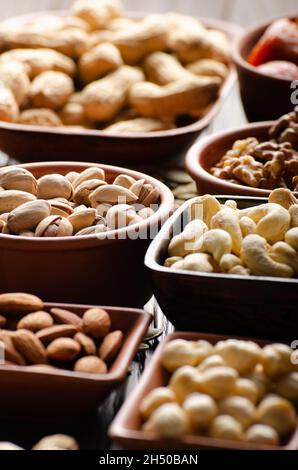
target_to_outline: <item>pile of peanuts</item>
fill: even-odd
[[[200,435],[220,439],[234,440],[257,444],[276,446],[285,442],[297,426],[297,415],[295,407],[298,403],[298,367],[292,359],[294,350],[284,344],[270,344],[262,347],[251,341],[229,339],[212,344],[205,340],[191,341],[176,339],[166,344],[162,352],[161,361],[163,366],[171,375],[168,386],[153,389],[141,402],[140,411],[144,422],[143,430],[147,432],[156,432],[161,438],[178,439],[188,435]]]
[[[125,173],[112,178],[106,177],[104,169],[97,167],[90,167],[80,173],[73,171],[65,175],[59,174],[47,174],[36,179],[32,173],[23,168],[15,166],[0,169],[0,233],[30,237],[58,237],[81,236],[98,234],[123,228],[138,224],[153,215],[160,198],[159,190],[143,179],[137,180]]]
[[[151,14],[140,20],[124,17],[122,5],[116,0],[76,0],[68,16],[48,15],[38,16],[25,24],[16,25],[9,22],[0,23],[0,120],[10,122],[32,125],[57,127],[66,126],[70,129],[97,129],[119,134],[131,132],[151,132],[173,128],[178,125],[195,121],[217,97],[220,87],[228,75],[230,59],[230,42],[223,32],[206,28],[196,19],[175,13]]]
[[[110,316],[105,310],[98,308],[92,308],[85,311],[82,317],[65,309],[57,308],[51,308],[49,312],[45,311],[44,304],[42,300],[35,296],[22,293],[0,294],[0,337],[1,345],[4,349],[5,364],[25,366],[43,371],[50,371],[56,368],[70,369],[76,372],[98,374],[106,374],[112,362],[118,353],[123,343],[124,335],[121,330],[111,331],[112,324]]]

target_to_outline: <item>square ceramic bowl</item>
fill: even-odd
[[[145,260],[145,264],[150,271],[154,294],[161,308],[168,319],[178,330],[200,331],[231,335],[284,340],[290,343],[297,338],[297,325],[298,279],[286,279],[282,278],[232,275],[225,274],[192,272],[180,270],[174,270],[163,265],[167,255],[168,246],[174,229],[177,234],[188,221],[189,208],[194,199],[188,201],[176,211],[163,227],[148,249]],[[218,200],[222,203],[229,199],[235,200],[241,209],[266,203],[268,199],[231,196],[217,196]]]
[[[166,344],[175,339],[182,339],[196,341],[203,339],[215,344],[219,341],[228,339],[227,336],[210,335],[199,333],[185,333],[177,332],[166,337],[164,341],[160,344],[143,376],[137,387],[125,403],[116,417],[110,428],[109,433],[112,440],[121,447],[126,449],[155,450],[183,450],[206,449],[247,450],[294,450],[298,448],[298,419],[297,422],[297,428],[287,440],[277,447],[247,443],[237,441],[217,439],[196,435],[192,435],[186,436],[179,440],[162,440],[154,433],[145,432],[141,430],[142,421],[141,416],[139,411],[141,402],[148,394],[151,390],[168,384],[170,375],[163,367],[161,363],[161,354]],[[266,341],[255,341],[261,346],[265,345]]]
[[[112,324],[111,330],[121,330],[124,334],[124,342],[120,350],[107,374],[95,374],[81,373],[59,369],[41,371],[22,366],[6,365],[0,365],[1,398],[5,405],[2,410],[2,415],[12,419],[22,416],[22,419],[34,419],[44,421],[64,420],[80,416],[94,409],[102,403],[112,390],[125,380],[131,363],[152,319],[151,315],[141,310],[111,307],[102,307],[110,314]],[[44,307],[46,311],[52,308],[63,308],[82,316],[85,311],[94,306],[84,305],[56,304],[47,303]]]
[[[86,157],[86,161],[98,162],[116,165],[148,163],[159,162],[186,151],[196,139],[203,129],[208,126],[220,110],[236,81],[236,71],[231,60],[230,67],[230,72],[222,86],[217,100],[207,108],[203,116],[198,120],[190,124],[175,129],[148,133],[131,133],[124,135],[108,133],[98,130],[76,129],[69,129],[68,127],[52,128],[0,122],[0,129],[1,149],[11,157],[23,163],[44,160],[53,161],[60,153],[66,161],[81,160]],[[242,33],[242,28],[231,23],[215,19],[199,18],[206,27],[223,31],[232,41]],[[41,12],[18,16],[5,20],[4,25],[8,27],[16,28],[47,14],[57,14],[63,16],[66,12],[50,11],[52,12]],[[147,14],[143,12],[136,13],[128,12],[128,16],[135,19],[142,19]]]

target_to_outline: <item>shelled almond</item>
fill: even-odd
[[[130,176],[123,174],[117,175],[114,179],[106,178],[104,170],[98,167],[90,167],[80,173],[74,172],[65,175],[59,174],[46,174],[37,179],[27,170],[17,166],[0,169],[0,234],[42,238],[48,237],[52,238],[101,234],[140,223],[153,215],[158,206],[160,198],[159,190],[143,179],[137,180]]]
[[[10,293],[8,294],[0,294],[0,311],[2,322],[0,332],[0,345],[4,352],[4,364],[24,366],[43,371],[50,371],[56,368],[64,368],[80,372],[103,374],[107,373],[109,368],[123,345],[124,335],[122,331],[113,331],[111,319],[107,311],[99,308],[92,308],[85,311],[82,317],[73,312],[60,308],[51,308],[48,312],[44,308],[44,303],[38,297],[23,293]]]

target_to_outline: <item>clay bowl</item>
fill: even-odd
[[[212,194],[249,196],[254,197],[268,197],[271,191],[232,183],[225,181],[210,174],[210,169],[217,164],[229,149],[231,149],[235,141],[239,139],[244,139],[250,137],[255,137],[261,140],[269,140],[268,133],[273,122],[265,122],[261,123],[251,124],[244,127],[234,129],[218,133],[212,136],[202,139],[191,147],[187,154],[185,163],[188,172],[196,182],[198,193],[202,195],[207,193]],[[294,193],[297,197],[298,193]]]
[[[150,297],[152,292],[144,265],[144,257],[150,242],[149,226],[153,228],[152,237],[161,225],[168,217],[173,209],[174,199],[170,190],[157,180],[138,172],[105,165],[98,165],[106,171],[106,180],[113,180],[117,174],[124,173],[138,179],[144,179],[159,189],[161,196],[160,207],[152,218],[133,226],[116,231],[106,232],[105,236],[95,235],[58,238],[29,238],[0,234],[0,269],[1,273],[0,292],[7,292],[16,291],[33,293],[46,300],[83,303],[101,303],[110,305],[142,307]],[[63,162],[53,162],[22,165],[37,177],[50,173],[59,173],[64,174],[73,170],[80,172],[93,165],[89,163]],[[142,237],[138,237],[138,231],[146,234]]]
[[[187,202],[176,211],[163,227],[151,244],[146,255],[145,263],[151,274],[154,294],[162,310],[170,322],[179,330],[197,331],[238,336],[247,336],[288,341],[288,345],[295,339],[292,332],[297,331],[297,323],[298,279],[290,279],[252,276],[248,277],[224,274],[209,274],[179,270],[175,271],[162,265],[167,257],[168,246],[174,230],[177,235],[189,220],[189,207],[194,199]],[[267,199],[257,198],[233,197],[240,209],[266,203]],[[231,198],[230,196],[219,196],[218,200],[222,203]]]
[[[127,135],[109,134],[96,130],[72,130],[65,128],[49,128],[0,122],[0,148],[11,157],[23,163],[35,161],[52,161],[57,159],[57,155],[63,155],[64,161],[82,161],[82,157],[88,161],[120,165],[159,162],[161,158],[164,160],[180,153],[185,152],[196,139],[200,132],[209,125],[212,120],[219,111],[224,101],[230,92],[236,80],[236,72],[232,64],[230,73],[221,89],[218,100],[209,108],[201,119],[194,123],[177,129],[150,133],[131,133]],[[208,27],[225,31],[232,40],[241,33],[242,29],[235,25],[221,21],[202,18],[203,23]],[[53,11],[19,16],[6,20],[6,24],[14,26],[26,23],[37,16]],[[134,18],[143,18],[146,13],[131,13],[130,16]],[[53,12],[61,15],[63,12]]]
[[[0,365],[1,395],[5,404],[2,411],[4,415],[12,419],[26,416],[30,420],[35,419],[43,421],[48,420],[62,420],[79,416],[86,413],[100,405],[112,390],[125,380],[130,365],[136,353],[146,331],[152,319],[151,315],[141,310],[110,307],[103,307],[109,313],[112,323],[111,331],[120,330],[124,332],[124,342],[108,373],[103,375],[73,372],[69,370],[55,369],[42,371],[22,366],[6,365]],[[55,307],[60,308],[65,308],[81,316],[91,306],[66,304],[51,304],[45,304],[45,310]]]
[[[208,340],[211,344],[215,344],[219,341],[228,339],[228,336],[211,335],[200,333],[185,333],[177,332],[167,336],[157,349],[150,363],[142,377],[137,387],[124,404],[110,428],[109,434],[113,441],[125,449],[136,450],[145,450],[149,449],[160,450],[187,450],[202,449],[251,450],[296,450],[298,443],[298,419],[297,422],[297,429],[281,446],[275,447],[235,441],[229,440],[217,439],[196,435],[192,435],[186,436],[179,440],[162,440],[154,433],[145,432],[141,430],[142,423],[142,419],[139,411],[141,402],[148,394],[151,390],[168,385],[170,375],[163,367],[161,363],[161,356],[166,344],[175,339],[182,339],[194,341],[202,340]],[[264,341],[255,341],[261,346],[268,344]]]
[[[292,81],[267,75],[261,72],[255,67],[251,65],[247,62],[248,55],[261,37],[274,20],[264,22],[248,30],[241,36],[236,39],[233,50],[233,59],[237,69],[243,106],[248,119],[250,122],[259,121],[272,120],[276,119],[282,115],[292,111],[294,104],[290,99],[295,90],[291,86]]]

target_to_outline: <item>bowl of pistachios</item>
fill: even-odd
[[[150,299],[151,291],[143,261],[150,241],[157,233],[161,225],[168,217],[173,209],[174,199],[170,190],[162,183],[141,173],[116,167],[83,163],[52,162],[2,168],[0,172],[0,244],[1,293],[16,290],[33,293],[47,299],[64,301],[93,302],[101,298],[102,303],[124,306],[142,306]]]

